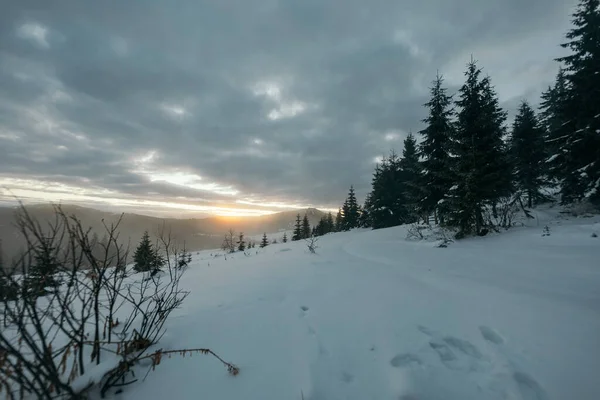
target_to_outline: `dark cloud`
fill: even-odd
[[[551,82],[557,68],[552,59],[561,52],[558,46],[569,23],[571,2],[548,0],[489,2],[470,0],[424,2],[415,0],[331,1],[316,0],[212,1],[183,0],[175,4],[165,1],[22,0],[2,6],[0,24],[0,179],[23,179],[63,183],[101,196],[216,204],[240,199],[334,207],[343,199],[350,184],[354,184],[362,198],[368,190],[375,157],[386,154],[392,146],[399,150],[406,133],[420,131],[429,84],[439,69],[452,88],[459,86],[467,59],[473,54],[490,75],[511,117],[522,98],[536,104],[540,92]],[[177,172],[200,177],[203,184],[212,184],[220,190],[203,190],[172,182],[152,180],[153,174]],[[234,197],[218,191],[229,186],[239,191]],[[145,164],[140,161],[154,151],[155,157]]]

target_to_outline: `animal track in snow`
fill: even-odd
[[[484,339],[494,344],[499,345],[504,343],[504,340],[500,334],[491,328],[486,326],[480,326],[479,328],[482,335]]]

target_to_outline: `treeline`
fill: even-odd
[[[297,213],[295,225],[293,232],[292,241],[295,241],[307,239],[318,236],[322,236],[328,233],[336,231],[336,224],[332,215],[331,212],[323,216],[315,226],[311,227],[308,216],[306,213],[302,219]]]
[[[257,244],[253,239],[246,239],[246,238],[243,232],[237,233],[232,229],[230,229],[225,236],[221,246],[221,249],[229,253],[235,253],[236,251],[243,252],[249,249],[255,248]],[[277,239],[270,240],[264,232],[262,238],[259,244],[259,247],[262,248],[266,247],[271,244],[277,244]],[[285,232],[281,241],[285,244],[288,240],[287,235]]]
[[[420,144],[412,133],[404,141],[404,147],[401,157],[393,151],[376,166],[372,181],[372,188],[362,207],[358,205],[352,188],[336,219],[335,230],[346,230],[358,227],[381,228],[421,221],[456,228],[459,236],[478,234],[510,224],[509,211],[515,207],[531,207],[549,199],[542,189],[555,187],[563,205],[585,201],[600,205],[600,71],[600,9],[598,0],[581,0],[573,16],[574,27],[568,32],[562,47],[572,51],[569,55],[559,58],[560,67],[555,83],[542,94],[538,112],[526,100],[521,103],[511,127],[507,127],[507,112],[501,108],[491,78],[485,74],[473,59],[467,64],[464,83],[456,94],[450,95],[444,85],[443,77],[438,74],[430,89],[430,99],[425,105],[429,113],[424,120],[425,128],[419,132]]]

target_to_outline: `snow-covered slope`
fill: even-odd
[[[229,376],[216,359],[201,356],[168,358],[143,382],[124,388],[123,398],[135,400],[164,399],[243,399],[247,400],[424,399],[544,399],[600,399],[600,238],[591,237],[593,232],[600,234],[599,218],[556,219],[554,215],[544,215],[547,221],[497,235],[460,241],[445,248],[436,248],[430,243],[405,241],[405,227],[373,231],[359,231],[329,235],[319,240],[318,254],[309,254],[304,243],[279,244],[225,257],[202,251],[186,274],[185,283],[192,292],[181,310],[169,321],[167,333],[159,346],[164,349],[208,347],[241,368],[238,377]],[[544,224],[550,225],[550,236],[541,236]]]

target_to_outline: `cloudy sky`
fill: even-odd
[[[353,183],[361,200],[368,191],[375,160],[393,148],[400,150],[407,131],[419,132],[429,85],[439,69],[452,90],[462,83],[464,68],[472,53],[494,83],[504,106],[511,114],[523,98],[537,104],[539,93],[553,81],[558,65],[551,60],[562,53],[559,46],[568,27],[574,1],[566,0],[192,0],[4,0],[0,17],[0,203],[16,197],[27,201],[46,200],[167,215],[252,214],[310,206],[336,209]]]

